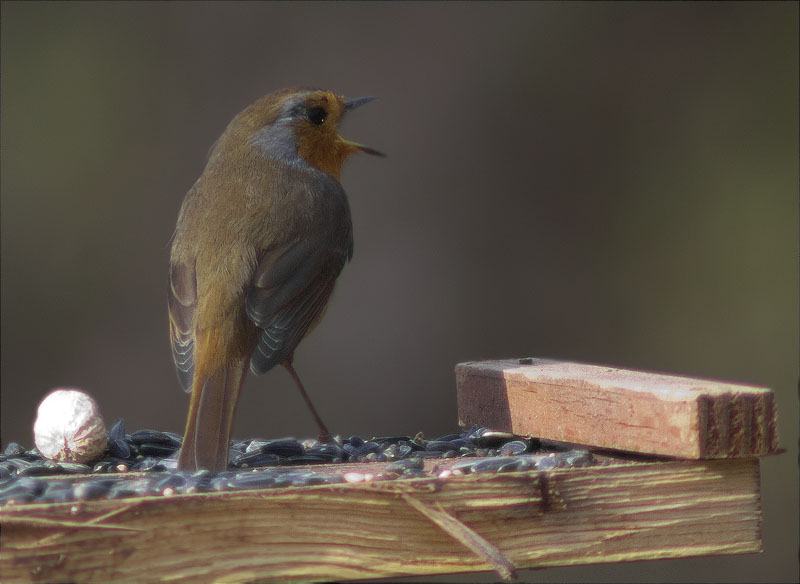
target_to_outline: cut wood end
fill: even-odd
[[[553,360],[531,358],[460,363],[456,368],[459,408],[459,422],[463,425],[479,424],[519,434],[627,451],[687,458],[719,458],[761,456],[778,452],[777,414],[772,390],[767,387]]]

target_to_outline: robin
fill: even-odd
[[[169,274],[169,319],[174,362],[183,388],[191,394],[184,439],[178,460],[178,469],[226,469],[232,423],[240,389],[248,368],[259,375],[279,364],[288,369],[319,428],[321,442],[332,440],[292,365],[295,348],[320,320],[340,272],[353,253],[352,225],[348,200],[339,180],[344,159],[357,152],[382,155],[369,147],[343,139],[337,131],[344,114],[374,99],[370,97],[348,100],[332,92],[312,89],[286,89],[263,96],[236,116],[212,148],[207,165],[182,202],[172,243]]]

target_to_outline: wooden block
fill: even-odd
[[[758,459],[651,462],[609,461],[607,465],[515,472],[438,476],[414,479],[260,490],[41,504],[0,506],[0,582],[105,582],[128,583],[167,582],[280,582],[356,580],[494,570],[505,578],[513,577],[514,569],[757,552],[762,551]]]
[[[762,387],[543,359],[507,360],[462,363],[456,366],[459,421],[464,426],[478,424],[513,433],[618,450],[691,458],[717,458],[762,456],[778,451],[777,413],[772,390]]]

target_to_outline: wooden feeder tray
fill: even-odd
[[[516,471],[460,474],[450,472],[460,459],[428,459],[423,476],[411,479],[379,480],[300,487],[1,506],[0,582],[319,582],[488,571],[510,580],[518,569],[757,552],[762,550],[759,467],[758,457],[778,451],[775,408],[769,389],[560,362],[531,359],[460,364],[457,368],[460,423],[489,425],[498,430],[591,446],[598,465]],[[387,463],[332,464],[336,471],[378,475]]]

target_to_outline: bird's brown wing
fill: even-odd
[[[265,252],[257,267],[246,300],[247,315],[259,328],[257,345],[251,358],[250,367],[254,373],[262,373],[291,358],[294,350],[300,341],[310,330],[322,314],[333,290],[335,282],[349,255],[348,245],[340,247],[311,238]]]
[[[194,370],[194,346],[193,317],[195,308],[197,304],[197,284],[195,268],[181,263],[170,264],[168,304],[171,340],[173,358],[180,382],[185,391],[190,392]]]

